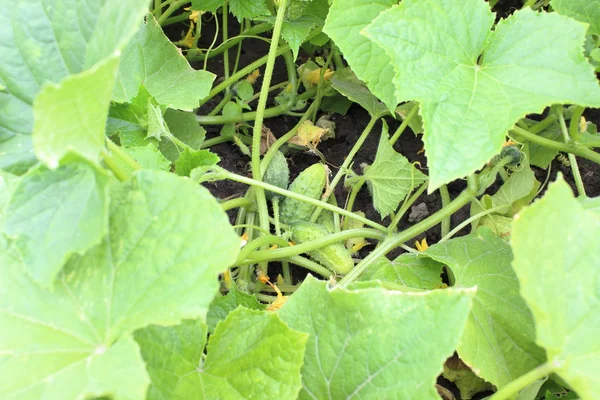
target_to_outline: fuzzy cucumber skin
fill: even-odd
[[[323,164],[315,164],[303,170],[291,184],[288,190],[315,199],[320,199],[326,184],[327,178],[327,173]],[[316,207],[316,206],[307,203],[287,196],[281,203],[280,212],[280,221],[285,224],[291,224],[296,221],[303,221],[309,219]]]
[[[269,164],[263,177],[263,181],[270,184],[284,189],[288,189],[289,179],[289,169],[287,161],[284,155],[279,151],[277,151]],[[280,198],[284,196],[270,191],[265,192],[267,199],[271,200],[275,198]]]
[[[341,242],[328,245],[322,248],[308,252],[309,256],[336,274],[345,275],[354,267],[354,263],[349,252]],[[325,226],[318,224],[302,221],[296,221],[291,228],[291,237],[294,242],[301,243],[322,238],[330,234],[328,230]]]

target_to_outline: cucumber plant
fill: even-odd
[[[599,348],[600,201],[590,176],[598,173],[600,138],[595,124],[600,103],[600,0],[524,0],[517,11],[504,0],[115,0],[70,2],[32,0],[0,3],[0,376],[0,399],[242,399],[447,398],[538,399],[599,397]],[[355,139],[336,126],[334,114],[368,115]],[[245,192],[214,197],[207,188],[230,188],[223,180],[245,185]],[[423,140],[426,163],[410,162],[418,156],[404,145]],[[352,146],[343,157],[329,157],[332,141]],[[423,202],[442,206],[413,217],[410,209]],[[233,172],[230,154],[237,154],[249,170]],[[284,119],[295,123],[286,133],[279,130]],[[358,205],[360,196],[370,196],[373,205]],[[375,139],[377,150],[370,155],[367,144]],[[551,181],[552,168],[564,171]],[[437,384],[440,374],[452,383]]]

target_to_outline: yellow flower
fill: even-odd
[[[179,42],[182,45],[190,49],[193,45],[194,41],[193,30],[194,32],[194,23],[192,22],[185,37]]]
[[[318,84],[320,80],[321,76],[321,72],[322,68],[319,68],[309,72],[306,75],[306,81],[314,84]],[[328,80],[333,76],[334,72],[329,69],[326,69],[323,75],[323,80]]]
[[[252,86],[256,82],[257,78],[261,76],[260,71],[257,69],[252,72],[246,77],[246,79]]]
[[[424,239],[421,242],[417,241],[419,240],[415,241],[415,245],[416,249],[420,252],[423,252],[427,250],[428,248],[428,244],[426,238],[422,238]]]
[[[241,239],[241,243],[240,247],[244,247],[248,242],[249,238],[248,232],[244,232],[240,238]]]

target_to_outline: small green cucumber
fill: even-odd
[[[318,249],[308,252],[309,256],[330,270],[338,274],[345,275],[354,267],[354,263],[348,251],[341,242],[328,245]],[[292,225],[291,234],[292,240],[297,243],[301,243],[326,237],[330,234],[327,228],[318,224],[302,221],[297,221]]]
[[[289,170],[287,161],[284,155],[280,151],[276,151],[265,172],[263,180],[265,182],[283,189],[287,189],[289,182]],[[270,200],[276,197],[280,198],[283,196],[270,191],[265,191],[266,197]]]
[[[327,172],[325,166],[321,164],[315,164],[303,170],[291,184],[289,188],[290,191],[315,199],[320,199],[326,184],[327,178]],[[281,203],[280,212],[280,222],[287,224],[291,224],[298,220],[303,221],[309,219],[316,207],[316,206],[307,203],[287,196]]]
[[[316,223],[321,225],[325,227],[328,231],[330,233],[334,233],[335,231],[335,224],[333,212],[328,210],[322,210],[318,217],[316,221]]]

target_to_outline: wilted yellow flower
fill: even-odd
[[[259,77],[261,76],[260,71],[257,69],[256,69],[247,76],[246,79],[251,85],[255,85],[254,84],[258,78]]]
[[[184,46],[190,49],[193,45],[194,41],[193,30],[194,32],[194,23],[192,22],[185,36],[179,43]]]
[[[305,79],[306,81],[314,84],[318,84],[320,80],[321,76],[321,72],[322,68],[318,68],[307,73]],[[323,75],[323,80],[328,80],[333,76],[334,72],[329,69],[326,69]]]

